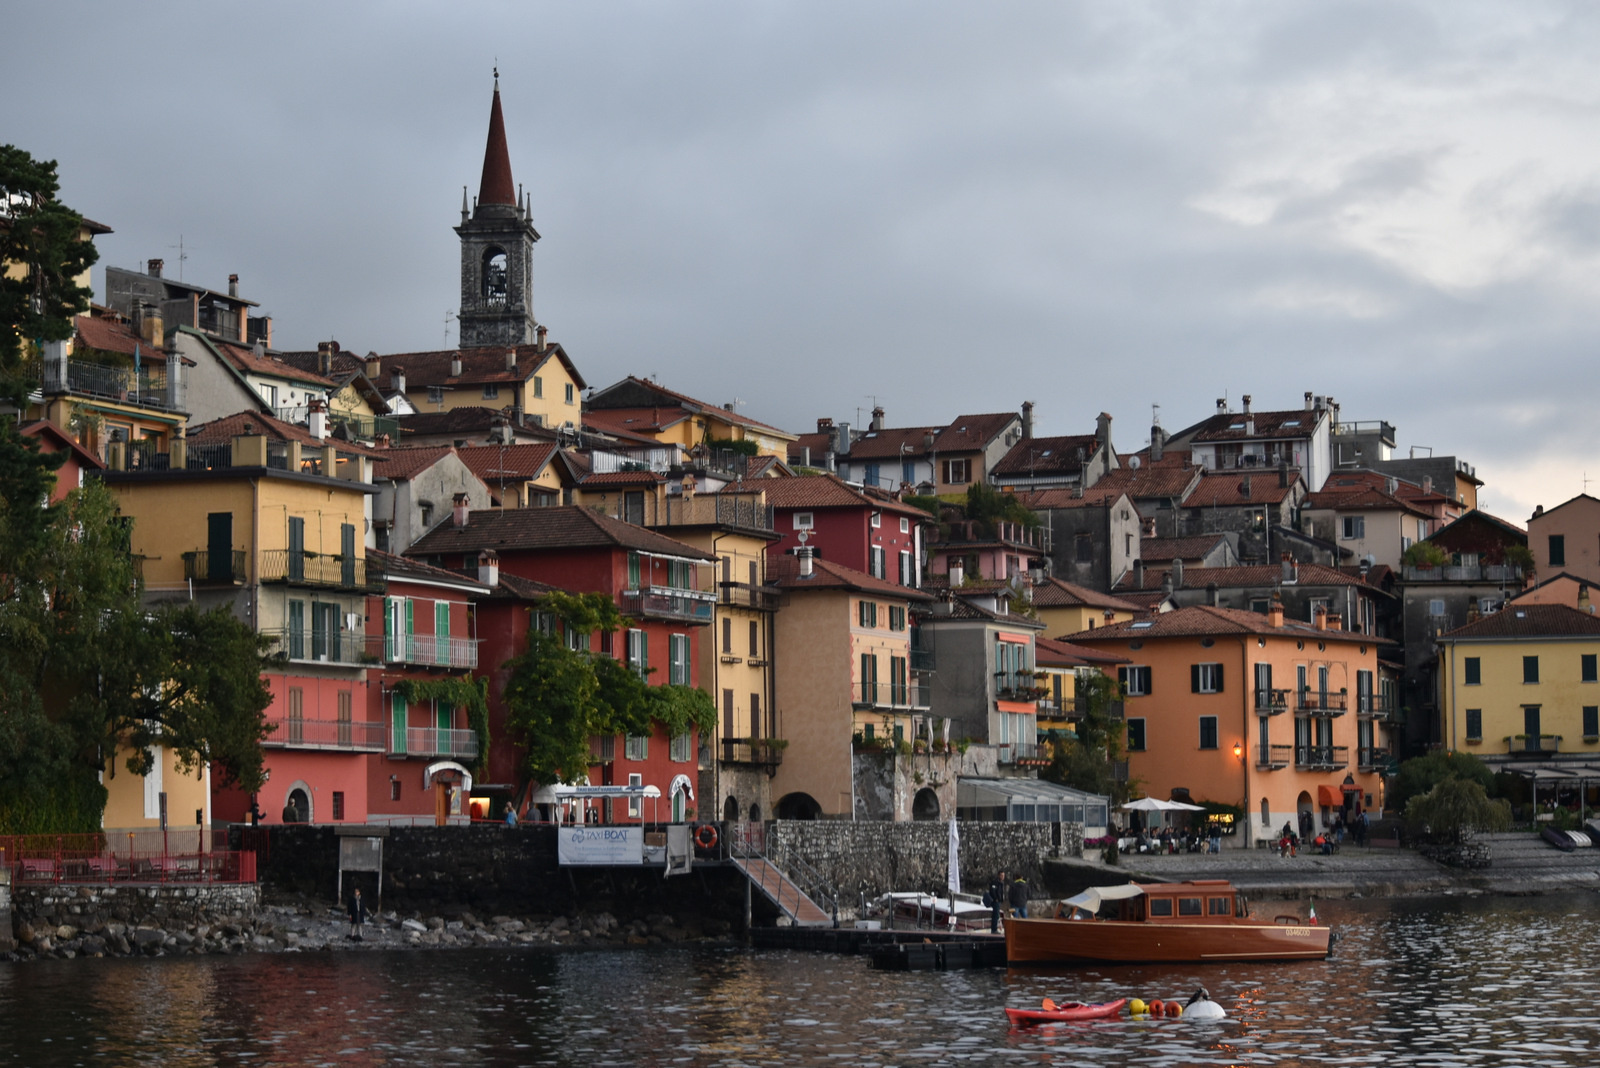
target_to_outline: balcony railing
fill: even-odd
[[[715,595],[701,591],[652,586],[646,589],[622,592],[620,599],[622,613],[641,619],[652,618],[710,624]]]
[[[166,411],[180,410],[183,398],[180,390],[176,394],[170,389],[164,360],[160,359],[153,365],[143,365],[137,372],[134,368],[98,364],[70,358],[62,362],[47,361],[43,366],[42,386],[46,394],[68,392]]]
[[[342,411],[335,410],[327,412],[327,425],[330,433],[343,429],[347,438],[354,440],[371,441],[381,434],[388,434],[392,440],[398,440],[399,432],[398,420],[388,416],[365,416]],[[310,410],[307,405],[274,408],[273,415],[283,422],[303,426],[308,425]]]
[[[1426,566],[1406,565],[1402,566],[1402,579],[1407,582],[1451,582],[1458,583],[1475,582],[1520,584],[1524,578],[1520,565],[1496,564],[1492,565],[1460,565]]]
[[[375,567],[369,575],[366,559],[358,557],[346,557],[341,554],[322,554],[306,551],[296,552],[289,550],[264,550],[260,555],[260,581],[264,583],[281,583],[312,587],[381,591],[385,582],[381,571]]]
[[[1285,712],[1288,707],[1288,689],[1263,689],[1259,688],[1254,691],[1256,712],[1261,715],[1275,715]]]
[[[913,645],[909,650],[909,664],[910,670],[920,672],[931,672],[935,670],[934,654],[932,650]]]
[[[998,763],[1003,766],[1047,762],[1050,757],[1049,750],[1036,743],[1002,743],[997,746]]]
[[[478,734],[473,730],[429,727],[408,727],[399,731],[391,729],[389,733],[389,755],[407,757],[448,757],[475,761],[479,752]]]
[[[383,752],[385,745],[385,724],[375,721],[327,719],[316,719],[291,716],[270,720],[277,728],[263,740],[263,746],[272,747],[371,752]]]
[[[1381,694],[1357,694],[1357,712],[1359,716],[1377,720],[1387,720],[1392,712],[1391,703],[1387,695]]]
[[[1369,747],[1358,747],[1358,769],[1364,771],[1372,771],[1385,766],[1390,762],[1392,754],[1389,747]]]
[[[234,550],[224,553],[214,553],[202,550],[182,553],[185,580],[197,583],[228,584],[243,584],[246,580],[246,551]]]
[[[777,609],[781,592],[774,588],[731,583],[719,583],[717,602],[723,605],[748,608],[765,611],[772,611]]]
[[[1033,701],[1044,695],[1045,690],[1040,681],[1031,670],[1021,672],[995,672],[996,695],[999,699],[1006,700]]]
[[[1295,747],[1295,763],[1297,767],[1311,769],[1336,769],[1348,767],[1349,746],[1330,746],[1302,745]]]
[[[1515,735],[1505,738],[1508,753],[1514,756],[1523,757],[1531,756],[1540,757],[1558,753],[1563,737],[1558,735]]]
[[[931,692],[929,688],[919,685],[898,685],[887,683],[866,682],[857,684],[853,698],[855,709],[916,710],[925,710],[930,707]]]
[[[388,663],[470,669],[477,667],[479,639],[429,635],[389,635],[383,639],[383,661]]]
[[[774,530],[774,506],[760,503],[755,494],[724,494],[687,496],[675,495],[667,497],[658,521],[650,526],[720,526],[767,532]]]
[[[1343,693],[1303,690],[1297,696],[1296,707],[1297,713],[1305,715],[1332,716],[1343,715],[1347,708],[1347,694]]]
[[[1287,766],[1294,752],[1294,746],[1286,744],[1256,745],[1256,766],[1260,769],[1272,769],[1283,768]]]
[[[723,739],[722,744],[722,753],[721,758],[724,763],[743,764],[774,768],[782,764],[783,754],[783,747],[768,744],[764,742],[750,739]]]
[[[281,653],[294,662],[351,666],[377,663],[383,651],[383,639],[351,630],[330,630],[279,628],[275,629],[264,629],[260,632],[274,642],[273,652]]]

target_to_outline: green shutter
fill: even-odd
[[[407,752],[407,703],[405,697],[395,692],[392,696],[392,739],[390,749],[391,753],[404,756]]]

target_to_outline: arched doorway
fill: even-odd
[[[1297,833],[1304,837],[1308,837],[1316,828],[1316,817],[1313,799],[1309,792],[1301,791],[1296,802],[1296,808],[1298,820]]]
[[[940,818],[940,804],[936,792],[930,787],[923,787],[914,795],[912,807],[912,820],[917,821],[925,821],[936,820]]]
[[[753,824],[759,824],[762,818],[760,805],[756,803],[752,803],[749,809],[749,821]]]
[[[777,802],[775,817],[782,820],[818,820],[822,814],[822,807],[811,796],[802,792],[788,794]]]
[[[723,820],[731,823],[739,820],[739,804],[736,797],[730,795],[725,799],[722,816]]]
[[[312,821],[312,810],[310,788],[303,783],[296,783],[288,792],[282,817],[284,823],[307,823]]]

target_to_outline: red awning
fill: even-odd
[[[1338,807],[1342,806],[1342,800],[1335,788],[1325,785],[1318,785],[1318,805],[1325,807]]]

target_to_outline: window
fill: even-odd
[[[882,512],[873,512],[870,516],[870,526],[874,529],[880,529],[882,524]],[[868,470],[870,471],[874,470],[873,465],[869,465]]]
[[[872,461],[864,465],[864,474],[863,481],[865,485],[875,487],[881,485],[880,478],[881,465]],[[879,515],[874,515],[872,524],[875,528],[881,524]]]
[[[915,586],[915,577],[912,567],[912,554],[908,551],[902,551],[898,554],[899,560],[899,584],[903,586]]]
[[[885,549],[880,546],[871,546],[869,558],[869,572],[874,578],[886,579],[886,556]]]
[[[1231,915],[1231,899],[1224,897],[1213,897],[1208,899],[1208,910],[1210,915],[1217,916],[1226,916]]]
[[[543,389],[542,376],[534,376],[533,381],[533,396],[536,398],[543,398]]]
[[[332,818],[336,821],[345,819],[345,795],[343,791],[334,791],[332,794]]]
[[[899,531],[903,534],[908,534],[910,531],[910,520],[906,517],[901,517],[899,520]]]
[[[1203,750],[1213,750],[1218,748],[1217,716],[1200,716],[1199,721],[1199,748]]]
[[[1250,611],[1257,614],[1267,615],[1270,608],[1270,601],[1267,599],[1254,599],[1249,602]]]
[[[970,461],[967,459],[943,460],[943,476],[942,481],[948,484],[965,484],[970,482]]]
[[[640,554],[630,552],[627,559],[628,575],[627,590],[640,590],[642,581],[642,568]]]
[[[1446,605],[1444,600],[1440,598],[1435,598],[1429,600],[1429,613],[1430,617],[1441,618],[1446,615]]]
[[[1582,706],[1582,715],[1583,734],[1586,739],[1593,739],[1600,735],[1600,706]]]
[[[669,684],[690,686],[690,640],[687,634],[670,634],[669,639]]]
[[[1145,718],[1129,718],[1127,722],[1127,748],[1128,752],[1145,751],[1146,745]]]
[[[1118,668],[1119,680],[1124,687],[1128,696],[1143,696],[1151,693],[1151,668],[1147,666]]]
[[[726,739],[733,740],[736,736],[734,701],[734,691],[730,688],[723,689],[723,732]]]
[[[909,704],[909,696],[907,660],[901,657],[890,656],[891,674],[891,701],[897,707],[903,707]]]
[[[733,620],[729,617],[722,618],[722,654],[727,655],[732,655],[732,628]]]
[[[863,653],[860,657],[861,698],[863,703],[877,704],[877,684],[878,676],[876,655],[871,653]]]
[[[1077,534],[1075,538],[1075,562],[1080,563],[1092,563],[1094,559],[1092,535],[1086,534]]]
[[[1522,660],[1523,664],[1523,683],[1528,684],[1535,684],[1539,682],[1539,656],[1524,656]]]
[[[636,761],[643,761],[648,759],[648,749],[649,737],[641,735],[628,735],[625,739],[625,759]]]
[[[795,530],[810,530],[814,529],[814,518],[813,513],[807,512],[796,512],[793,517],[793,526]]]
[[[1187,897],[1178,899],[1179,916],[1202,916],[1202,899],[1198,897]]]
[[[759,656],[759,626],[757,621],[751,620],[748,624],[748,656],[755,657]]]
[[[341,690],[337,692],[336,725],[338,743],[343,746],[348,746],[352,744],[353,694],[351,690]]]
[[[628,814],[631,819],[642,819],[642,798],[636,795],[629,798],[628,805]],[[637,787],[642,785],[642,775],[638,773],[629,773],[627,786]]]
[[[1466,657],[1464,661],[1464,685],[1481,685],[1481,662],[1479,657]]]
[[[1565,562],[1564,543],[1564,535],[1548,535],[1549,561],[1552,566],[1564,566]]]
[[[398,777],[391,777],[390,784],[390,801],[401,801],[401,783]]]
[[[752,740],[762,736],[761,719],[761,698],[759,693],[751,692],[750,697],[750,711],[751,733]],[[774,729],[771,733],[775,734],[775,724]]]
[[[443,394],[444,390],[442,386],[430,386],[428,389],[428,397],[429,403],[440,405],[443,401]]]
[[[1219,693],[1223,691],[1223,665],[1219,663],[1203,663],[1191,665],[1191,691],[1195,693]]]
[[[691,758],[691,734],[685,733],[671,737],[669,751],[669,758],[672,762],[679,763],[688,762]]]
[[[1364,538],[1364,516],[1344,516],[1342,520],[1342,529],[1341,536],[1343,540],[1359,540]]]
[[[1154,898],[1149,901],[1149,915],[1153,917],[1159,916],[1164,917],[1169,917],[1173,915],[1173,902],[1171,898]]]
[[[1581,681],[1586,682],[1593,682],[1600,681],[1600,665],[1597,665],[1597,654],[1581,654]]]
[[[1466,738],[1470,741],[1482,741],[1482,716],[1481,709],[1470,709],[1465,710],[1465,720]]]
[[[627,662],[642,679],[647,678],[649,669],[648,660],[648,635],[645,631],[638,629],[628,629],[627,634]]]
[[[890,605],[888,610],[889,616],[889,630],[894,631],[905,631],[907,627],[907,609],[903,606]]]
[[[877,624],[877,605],[875,601],[861,600],[858,607],[859,625],[864,628],[875,628]]]
[[[574,404],[575,388],[572,383],[566,383],[564,389],[564,399],[566,404],[570,405]]]
[[[499,392],[498,384],[485,384],[482,388],[482,395],[483,399],[494,399],[498,398]]]

